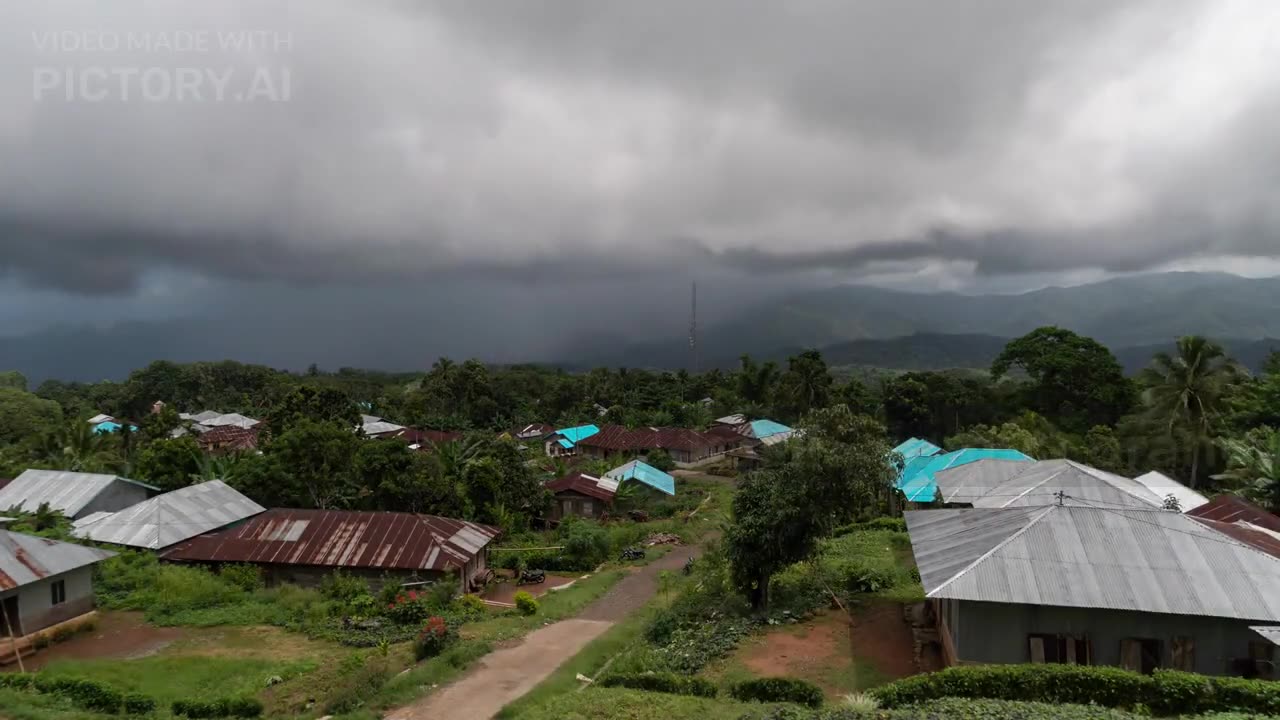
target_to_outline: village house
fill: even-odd
[[[544,440],[544,453],[550,457],[564,457],[578,454],[577,443],[600,432],[597,426],[589,424],[556,430]]]
[[[895,485],[909,503],[924,504],[934,502],[938,494],[936,474],[982,461],[1000,460],[1021,463],[1030,463],[1034,460],[1020,451],[1009,449],[966,448],[946,453],[929,443],[913,439],[907,443],[911,458],[895,449],[903,455],[905,462]]]
[[[1154,508],[1089,506],[1057,503],[1009,507],[910,511],[905,517],[924,590],[935,617],[946,663],[1068,663],[1118,666],[1141,672],[1167,667],[1212,675],[1275,677],[1276,645],[1258,631],[1280,623],[1280,559],[1263,553],[1185,514]]]
[[[618,486],[618,482],[609,478],[597,477],[581,472],[573,472],[565,476],[548,481],[546,487],[553,495],[553,501],[547,519],[553,522],[559,522],[567,517],[574,516],[591,519],[598,519],[605,515],[612,507]]]
[[[98,512],[115,512],[136,504],[159,492],[158,488],[133,480],[109,474],[102,474],[28,469],[0,489],[0,511],[12,509],[25,512],[36,512],[43,504],[73,520]]]
[[[983,508],[1004,508],[1043,505],[1063,501],[1069,504],[1146,509],[1163,509],[1166,500],[1139,482],[1073,461],[1060,459],[1031,462],[987,458],[961,466],[938,471],[935,475],[935,494],[945,505]]]
[[[193,537],[237,523],[264,511],[263,507],[219,480],[213,480],[164,493],[120,511],[94,513],[73,523],[73,536],[97,542],[150,550],[162,550]]]
[[[574,450],[588,458],[606,458],[619,455],[637,457],[643,457],[656,450],[666,451],[677,465],[683,467],[693,467],[720,456],[742,442],[742,436],[720,431],[705,433],[685,428],[649,427],[632,429],[617,425],[605,425],[593,433],[576,441]]]
[[[260,426],[242,427],[235,425],[226,425],[211,428],[196,437],[196,442],[203,452],[214,454],[220,454],[240,452],[252,452],[257,450],[259,442]]]
[[[249,563],[260,567],[267,582],[317,586],[325,576],[339,570],[365,579],[377,587],[389,579],[398,582],[432,582],[449,575],[458,579],[464,592],[474,589],[484,581],[489,543],[501,532],[495,527],[449,518],[408,513],[325,510],[269,509],[235,526],[196,537],[178,544],[160,556],[167,561],[204,564]]]
[[[34,644],[37,636],[64,623],[73,623],[94,610],[93,579],[92,569],[95,564],[116,554],[109,551],[12,532],[0,529],[0,639],[0,663],[14,660],[13,652],[26,653]]]

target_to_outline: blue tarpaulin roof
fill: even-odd
[[[118,423],[110,421],[106,421],[98,424],[94,427],[94,432],[99,434],[104,433],[113,433],[122,429],[122,425]],[[130,431],[136,431],[138,426],[130,425]]]
[[[750,422],[753,436],[757,439],[761,439],[776,434],[790,432],[791,428],[771,420],[765,419],[761,419]]]
[[[918,456],[908,461],[896,485],[904,494],[907,500],[915,502],[933,502],[938,492],[934,474],[950,468],[986,459],[1033,461],[1034,459],[1017,450],[1009,449],[973,449],[968,448],[933,456]]]
[[[941,448],[925,440],[913,437],[894,448],[894,452],[901,454],[905,461],[910,461],[914,458],[919,457],[926,457],[935,455],[941,452]]]
[[[634,479],[669,495],[675,495],[675,482],[674,477],[638,460],[633,460],[608,472],[604,476],[620,481]]]
[[[578,442],[594,435],[600,432],[599,428],[592,424],[579,426],[557,430],[556,432],[570,443],[564,447],[571,447]]]
[[[567,439],[562,438],[557,441],[561,446],[567,449],[571,448],[575,445]]]

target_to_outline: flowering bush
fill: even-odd
[[[447,624],[440,616],[431,616],[425,622],[415,641],[415,655],[418,660],[433,657],[441,652],[451,641],[453,637]]]
[[[421,594],[413,590],[401,592],[396,595],[394,600],[387,605],[385,615],[394,622],[402,624],[414,624],[422,622],[431,615],[432,609],[428,597],[425,593]]]

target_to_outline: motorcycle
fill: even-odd
[[[621,561],[628,561],[643,560],[645,557],[645,553],[643,549],[636,547],[630,547],[623,550],[621,554]]]
[[[545,582],[545,570],[525,570],[521,572],[518,584],[522,585],[527,584],[539,584]]]

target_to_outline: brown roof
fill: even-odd
[[[455,431],[445,431],[411,428],[406,428],[393,432],[375,435],[376,438],[391,438],[398,439],[410,444],[416,444],[424,446],[456,441],[463,437],[463,433]]]
[[[1229,523],[1246,522],[1280,533],[1280,518],[1235,495],[1225,494],[1216,497],[1208,503],[1187,512],[1188,516]]]
[[[578,441],[576,445],[620,451],[634,451],[650,449],[665,449],[688,450],[707,447],[723,441],[691,429],[666,427],[658,428],[642,428],[632,429],[616,425],[606,425],[600,428],[600,432]]]
[[[565,492],[573,492],[608,502],[613,500],[615,493],[599,486],[598,478],[579,472],[573,472],[566,476],[546,482],[546,487],[554,493]]]
[[[1280,558],[1280,539],[1266,533],[1239,524],[1198,518],[1193,519],[1236,540],[1275,557]]]
[[[232,425],[226,425],[213,428],[198,436],[197,441],[201,448],[207,450],[213,449],[228,450],[252,450],[257,448],[260,430],[260,426],[245,428]]]
[[[168,560],[207,562],[231,562],[406,570],[444,570],[460,567],[478,554],[500,531],[493,527],[450,518],[406,513],[281,509],[270,509],[237,526],[198,537],[179,545],[163,555]]]

